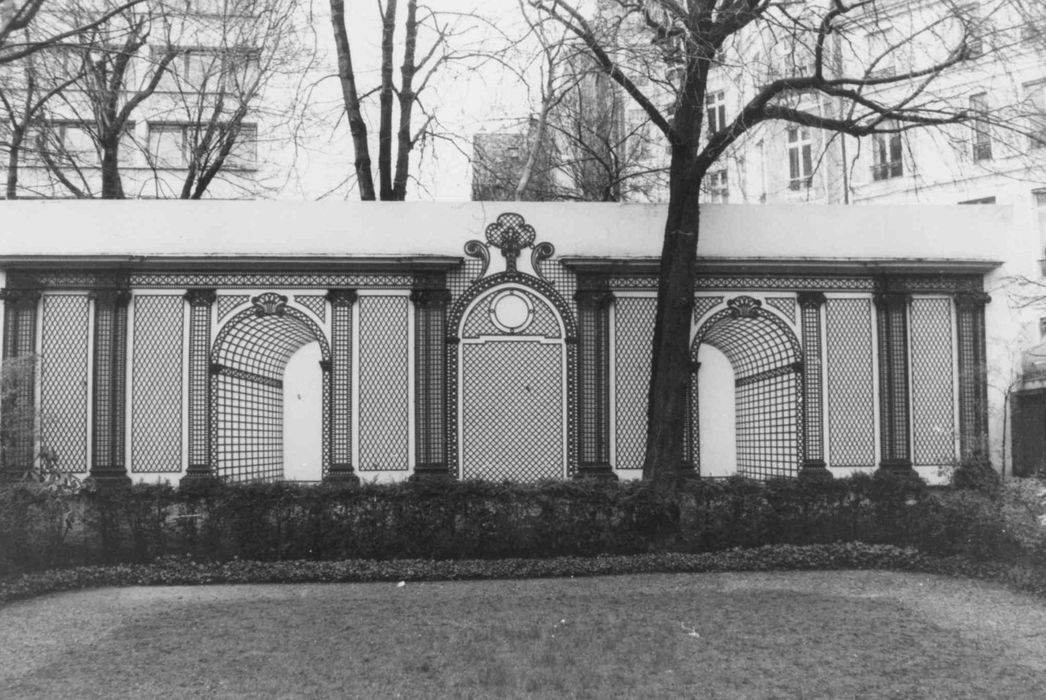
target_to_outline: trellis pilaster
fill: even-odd
[[[810,475],[829,475],[824,455],[823,388],[822,373],[822,310],[827,299],[822,292],[801,292],[797,296],[801,314],[801,328],[804,358],[804,402],[805,453],[801,474]]]
[[[417,277],[410,299],[414,304],[414,343],[415,391],[414,402],[416,463],[414,477],[450,477],[446,439],[447,427],[447,369],[446,358],[447,312],[451,294],[446,288],[445,274]]]
[[[37,289],[8,289],[0,290],[0,297],[4,302],[3,361],[7,362],[21,358],[24,367],[8,367],[5,378],[10,384],[4,393],[3,404],[0,408],[0,475],[17,476],[32,465],[34,452],[35,416],[35,403],[34,399],[36,370],[35,364],[37,315],[41,294]]]
[[[912,469],[911,451],[908,338],[908,314],[910,295],[906,293],[889,291],[876,293],[878,343],[881,468],[899,470]]]
[[[987,294],[969,292],[955,295],[958,347],[958,371],[960,446],[960,454],[963,462],[973,462],[986,465],[990,463],[988,444],[988,423],[987,372],[984,310],[990,298]]]
[[[210,359],[211,333],[211,310],[216,298],[216,289],[189,289],[185,296],[189,304],[188,390],[188,447],[189,461],[187,471],[181,482],[212,479],[214,475],[211,459],[210,411],[211,367]]]
[[[605,280],[582,278],[578,279],[579,288],[575,295],[578,317],[579,390],[578,395],[579,429],[579,457],[577,477],[617,478],[611,467],[609,454],[610,438],[610,363],[609,359],[610,341],[609,320],[614,296],[606,287]]]
[[[355,289],[330,289],[326,297],[331,306],[331,360],[329,365],[331,394],[330,401],[330,414],[331,462],[326,479],[359,483],[352,462],[352,367],[353,345],[353,311],[358,296]]]
[[[94,303],[92,442],[90,476],[91,481],[100,485],[118,485],[130,483],[125,461],[127,345],[127,311],[130,294],[126,289],[104,289],[93,291],[90,295]]]

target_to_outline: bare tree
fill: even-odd
[[[214,180],[222,177],[235,185],[254,186],[253,180],[241,178],[243,171],[257,165],[258,131],[256,120],[264,115],[269,131],[293,117],[293,111],[284,108],[297,103],[300,95],[288,91],[270,105],[262,97],[276,76],[307,74],[313,57],[299,45],[294,0],[228,0],[222,7],[220,16],[209,16],[202,22],[184,21],[178,39],[177,55],[159,87],[169,104],[169,113],[163,114],[163,107],[153,109],[171,122],[156,127],[161,133],[165,128],[175,140],[177,180],[172,195],[185,199],[200,199]],[[151,143],[146,157],[154,171],[158,195],[166,194],[167,180],[159,171],[170,165]],[[165,137],[159,133],[155,141]]]
[[[823,6],[773,0],[604,0],[596,12],[569,0],[530,0],[531,5],[569,30],[608,76],[640,107],[671,148],[668,213],[664,231],[654,336],[644,477],[669,488],[676,483],[683,456],[683,418],[688,386],[688,342],[693,306],[702,185],[714,166],[740,138],[763,123],[774,121],[856,137],[901,135],[912,130],[969,123],[968,94],[948,81],[972,62],[987,60],[973,49],[981,21],[973,19],[967,7],[943,1],[907,14],[912,26],[896,30],[886,21],[898,4],[889,0],[832,0]],[[750,87],[734,119],[706,126],[706,98],[711,74],[730,69]],[[654,89],[641,86],[638,77],[648,64],[631,58],[657,53],[663,67],[672,69],[671,101]],[[627,23],[636,43],[624,46],[615,28]],[[825,96],[832,109],[821,109],[811,95]]]
[[[121,173],[121,148],[126,144],[136,111],[156,90],[167,69],[178,53],[169,40],[170,27],[162,8],[133,7],[112,15],[109,22],[76,34],[74,42],[55,48],[57,59],[83,77],[76,82],[75,89],[60,92],[61,108],[51,111],[43,123],[50,128],[41,133],[37,148],[48,170],[71,195],[78,198],[98,197],[108,199],[123,199],[125,195]],[[65,135],[72,128],[91,141],[94,159],[87,149],[72,149]],[[154,31],[160,35],[163,48],[155,60],[143,57]],[[71,9],[71,20],[76,25],[82,27],[84,16]],[[97,169],[97,181],[93,176]]]
[[[478,65],[496,57],[463,44],[463,36],[485,20],[478,13],[456,12],[437,12],[413,0],[407,0],[402,22],[402,44],[396,40],[401,21],[398,0],[379,0],[380,30],[380,48],[378,60],[379,84],[370,90],[361,90],[358,80],[360,74],[350,42],[348,27],[358,21],[358,14],[346,16],[343,0],[330,0],[331,20],[337,53],[339,82],[353,146],[355,179],[362,200],[403,200],[406,196],[407,184],[412,175],[410,162],[411,154],[424,139],[444,137],[436,129],[439,123],[436,115],[427,110],[422,98],[432,79],[451,63]],[[377,94],[377,186],[371,154],[368,124],[371,109],[368,99]],[[396,54],[401,55],[398,84],[395,79]],[[420,125],[414,122],[420,116]]]
[[[66,9],[66,3],[61,0],[0,0],[0,65],[22,59],[42,50],[58,45],[75,37],[80,33],[101,27],[119,14],[145,1],[135,0],[116,4],[100,12],[91,13],[78,23],[71,24],[55,17]],[[47,10],[56,10],[52,14]]]

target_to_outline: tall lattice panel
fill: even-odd
[[[409,439],[409,386],[408,297],[367,295],[359,297],[359,471],[406,470],[410,468]]]
[[[830,299],[826,301],[826,352],[828,392],[827,415],[829,443],[829,465],[836,467],[874,467],[876,459],[875,406],[874,399],[876,392],[872,328],[872,300],[863,298]]]
[[[911,303],[909,320],[910,332],[913,442],[913,464],[918,465],[944,465],[952,463],[956,457],[956,411],[954,389],[956,363],[953,351],[952,301],[947,298],[914,298]]]
[[[651,361],[650,357],[657,301],[651,297],[618,297],[615,302],[614,342],[614,357],[615,379],[613,390],[615,406],[615,441],[617,469],[642,469],[646,438],[647,416],[647,399],[649,388]]]
[[[87,399],[88,395],[89,303],[87,295],[43,295],[43,317],[40,420],[43,447],[52,450],[61,471],[80,473],[87,471],[88,414]]]
[[[563,344],[507,340],[462,344],[462,478],[523,481],[563,478],[565,465]]]
[[[131,419],[131,472],[180,472],[182,465],[182,402],[184,323],[184,301],[181,295],[141,295],[134,298]]]

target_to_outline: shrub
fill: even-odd
[[[956,489],[977,490],[992,495],[996,495],[1001,487],[1003,478],[989,465],[981,462],[969,461],[961,464],[954,472],[952,476],[952,484]]]
[[[932,492],[910,475],[882,472],[834,480],[779,479],[763,482],[739,478],[691,481],[669,495],[640,482],[563,481],[533,484],[427,481],[380,485],[196,484],[177,489],[159,485],[138,485],[122,490],[60,494],[32,484],[7,485],[0,490],[0,575],[57,566],[146,563],[162,558],[188,556],[200,562],[309,560],[314,561],[418,559],[445,560],[564,557],[653,553],[703,553],[776,544],[803,545],[855,542],[911,547],[928,554],[1014,561],[1031,554],[1045,561],[1046,548],[1027,493],[994,499],[979,491],[948,489]]]

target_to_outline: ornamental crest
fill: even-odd
[[[518,273],[518,259],[525,248],[532,248],[530,262],[534,275],[547,280],[541,269],[541,264],[555,253],[555,248],[551,243],[545,242],[535,243],[536,237],[535,229],[527,223],[521,214],[507,212],[498,216],[496,221],[487,226],[485,232],[486,243],[473,239],[465,244],[464,251],[467,256],[481,259],[482,269],[476,279],[480,279],[486,275],[491,263],[490,247],[499,249],[505,260],[505,273]]]

